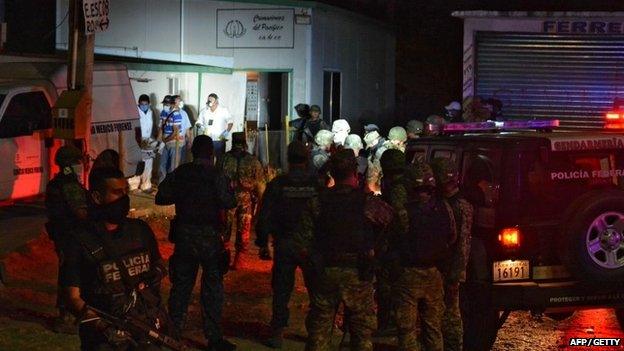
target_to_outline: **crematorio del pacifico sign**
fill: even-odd
[[[294,48],[294,9],[217,9],[217,48]]]

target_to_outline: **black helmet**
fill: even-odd
[[[204,158],[211,158],[213,155],[213,140],[209,136],[203,135],[199,135],[193,140],[193,144],[191,148],[192,155],[195,159]]]
[[[65,167],[77,164],[79,164],[82,157],[81,151],[77,148],[73,146],[69,145],[65,145],[65,146],[60,147],[55,156],[55,163],[60,167]]]

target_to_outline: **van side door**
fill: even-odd
[[[51,127],[51,99],[45,91],[35,88],[22,88],[8,91],[0,107],[0,156],[0,200],[13,200],[37,195],[43,193],[49,178],[49,168],[48,151],[45,146],[45,131]]]

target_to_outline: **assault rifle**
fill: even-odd
[[[142,337],[157,345],[166,347],[174,351],[187,351],[188,347],[170,336],[167,335],[160,332],[149,325],[132,317],[125,317],[121,318],[112,315],[93,307],[89,306],[88,309],[92,311],[102,320],[110,324],[120,330],[127,332],[132,336],[138,337]]]

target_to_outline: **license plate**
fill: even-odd
[[[529,260],[507,260],[505,261],[495,261],[493,264],[493,281],[499,281],[516,280],[529,279]]]

